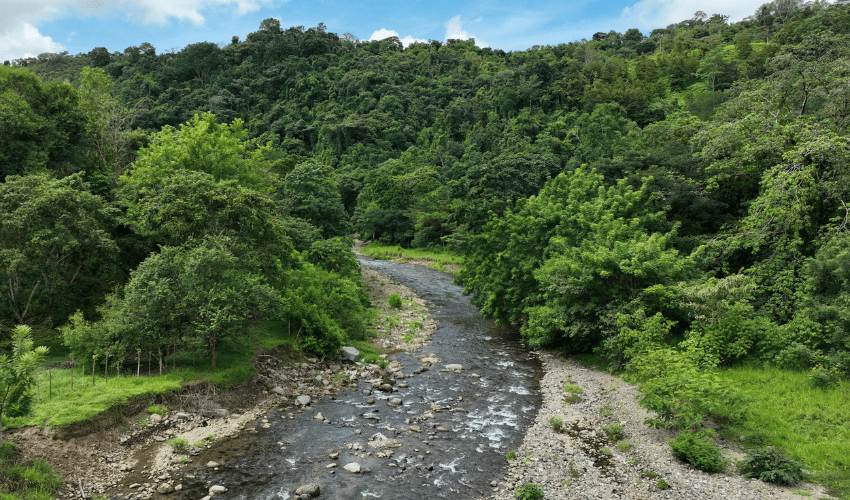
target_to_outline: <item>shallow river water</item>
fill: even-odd
[[[272,427],[259,429],[244,445],[244,452],[223,463],[217,470],[195,471],[194,486],[221,484],[229,488],[215,499],[293,499],[295,487],[308,483],[319,484],[322,498],[337,499],[375,498],[398,499],[422,499],[437,498],[470,499],[489,496],[492,481],[500,477],[508,449],[519,447],[525,427],[532,423],[542,401],[537,386],[542,373],[539,361],[521,345],[515,329],[499,327],[479,314],[448,275],[419,266],[361,258],[361,265],[375,269],[416,292],[427,304],[437,325],[431,343],[412,355],[433,354],[441,361],[420,373],[414,373],[423,366],[414,356],[398,352],[388,358],[402,362],[407,386],[389,394],[371,391],[371,384],[362,379],[355,390],[342,391],[335,397],[316,401],[294,419],[282,418],[293,411],[272,411],[267,417]],[[378,432],[401,443],[389,457],[377,457],[368,440]],[[341,468],[352,461],[361,465],[363,472],[355,474]],[[381,397],[400,398],[404,404],[393,408]],[[448,364],[462,364],[463,371],[441,371]],[[410,422],[421,426],[421,432],[396,432],[410,427]],[[312,417],[319,412],[332,423],[326,424]],[[430,411],[434,418],[416,421]],[[374,405],[366,402],[371,398],[378,400]],[[337,459],[328,458],[338,452]]]

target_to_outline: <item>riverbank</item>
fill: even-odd
[[[24,459],[46,461],[65,478],[61,498],[92,498],[99,494],[111,498],[155,498],[181,486],[172,480],[174,471],[186,465],[216,463],[224,456],[237,453],[244,443],[242,438],[269,424],[264,417],[270,409],[287,405],[295,407],[294,398],[300,395],[316,399],[335,396],[341,389],[353,386],[362,376],[381,377],[385,370],[379,365],[355,365],[336,360],[304,359],[292,364],[293,354],[277,349],[257,355],[254,364],[259,375],[249,382],[226,391],[219,390],[211,384],[189,384],[170,393],[140,396],[85,423],[59,427],[26,427],[9,432],[7,437],[21,448]],[[362,278],[377,314],[374,326],[378,335],[371,341],[377,350],[386,352],[411,351],[427,344],[436,326],[428,313],[427,304],[411,290],[376,272],[363,269]],[[169,441],[187,443],[189,453],[177,453]],[[402,300],[401,308],[388,305],[388,296],[397,293]],[[150,406],[166,409],[163,415],[147,412]]]
[[[742,500],[831,498],[820,485],[806,484],[784,487],[744,478],[738,474],[733,461],[723,473],[710,474],[699,471],[673,457],[667,442],[675,436],[671,431],[656,429],[644,424],[648,412],[639,405],[637,387],[607,373],[587,368],[572,359],[564,359],[553,353],[544,351],[537,353],[542,360],[545,372],[541,385],[544,403],[533,425],[527,429],[522,445],[517,449],[501,481],[495,482],[493,498],[500,500],[514,500],[517,488],[529,483],[539,485],[547,500],[558,500],[594,498],[635,500],[685,498],[713,500]],[[612,424],[623,425],[622,438],[630,444],[619,447],[605,435],[603,427]],[[720,442],[726,458],[735,459],[743,456],[740,450]],[[550,419],[562,419],[564,432],[554,432]],[[567,385],[575,387],[570,392],[564,391]]]

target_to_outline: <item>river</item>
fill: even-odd
[[[193,475],[181,497],[194,498],[210,485],[224,484],[229,491],[215,495],[215,499],[295,499],[294,489],[309,482],[321,486],[321,498],[338,499],[375,498],[398,499],[424,499],[437,498],[470,499],[489,496],[492,482],[501,476],[508,450],[520,446],[525,428],[533,422],[541,403],[538,384],[542,373],[540,362],[520,343],[517,330],[499,326],[481,316],[447,274],[415,265],[361,258],[361,266],[372,268],[406,286],[425,300],[437,325],[430,344],[411,354],[397,353],[387,358],[403,363],[406,387],[389,394],[373,391],[370,383],[362,379],[355,390],[345,390],[335,397],[316,401],[303,413],[275,409],[266,416],[271,425],[250,436],[242,452],[214,470],[203,468],[186,470]],[[389,449],[371,448],[368,441],[378,432],[400,445]],[[424,371],[415,355],[434,354],[440,361]],[[348,463],[358,463],[363,471],[355,474],[342,468]],[[462,371],[443,371],[447,364],[462,364]],[[400,406],[388,406],[386,398],[403,400]],[[312,418],[320,412],[330,424]],[[421,428],[419,433],[408,431],[413,423]]]

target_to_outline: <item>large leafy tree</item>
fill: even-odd
[[[127,206],[127,220],[130,226],[140,234],[160,243],[172,246],[190,245],[207,237],[227,237],[232,251],[239,255],[247,256],[263,263],[263,267],[273,274],[293,266],[292,243],[284,228],[282,207],[267,195],[243,186],[232,180],[217,181],[208,173],[185,170],[177,170],[138,191],[123,189],[120,201]],[[125,187],[132,186],[133,182],[128,182]]]
[[[233,180],[244,186],[261,191],[270,191],[277,180],[273,172],[274,164],[266,158],[270,147],[256,144],[247,138],[247,132],[242,121],[238,119],[229,124],[219,124],[214,114],[206,113],[201,116],[197,115],[178,129],[167,126],[154,136],[149,146],[140,150],[132,169],[121,175],[121,183],[125,190],[138,193],[140,197],[156,187],[173,173],[181,171],[197,171],[206,173],[218,180]],[[127,196],[127,200],[133,200],[132,196]]]
[[[125,336],[131,349],[137,347],[157,353],[161,359],[164,352],[195,344],[204,345],[212,365],[216,367],[218,343],[223,339],[240,337],[246,333],[246,322],[249,318],[267,315],[277,304],[278,294],[254,264],[234,254],[230,249],[232,245],[226,237],[210,237],[194,247],[163,247],[160,253],[152,255],[134,271],[126,288],[123,307]]]
[[[116,214],[100,197],[90,193],[80,174],[75,174],[62,179],[52,179],[46,175],[10,176],[0,186],[0,284],[2,292],[2,317],[22,323],[33,315],[43,318],[52,314],[59,320],[75,308],[85,305],[86,301],[111,286],[117,247],[111,236],[111,230]]]
[[[333,176],[332,170],[328,167],[314,162],[305,162],[295,167],[283,180],[282,192],[291,214],[295,216],[306,220],[320,229],[324,238],[348,235],[351,231],[351,227],[343,205],[341,195]]]
[[[0,181],[8,175],[48,172],[65,175],[78,171],[81,166],[85,118],[79,107],[77,93],[70,85],[51,82],[44,83],[35,75],[25,69],[0,66],[0,136],[4,137],[0,143]]]

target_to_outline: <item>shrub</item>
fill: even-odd
[[[656,485],[659,489],[664,490],[668,489],[669,485],[664,478],[659,478],[657,481]]]
[[[629,451],[632,447],[632,444],[627,440],[619,440],[616,444],[617,449],[621,452],[625,452]]]
[[[402,301],[401,296],[397,293],[391,293],[388,298],[388,305],[393,308],[400,309],[402,306]]]
[[[657,414],[655,418],[646,419],[648,423],[657,427],[676,428],[680,430],[697,430],[701,427],[705,418],[710,417],[721,423],[734,423],[743,420],[745,415],[743,396],[736,390],[721,382],[711,364],[706,365],[699,352],[681,352],[671,349],[657,349],[639,357],[633,361],[631,368],[641,382],[641,405]]]
[[[516,458],[516,451],[515,449],[511,449],[507,452],[506,457],[506,461],[508,461],[508,462]]]
[[[681,432],[677,437],[670,441],[672,452],[675,457],[692,465],[701,470],[708,472],[718,472],[724,469],[726,462],[722,457],[720,449],[713,443],[709,435],[703,432],[694,433],[686,432]]]
[[[190,449],[189,444],[187,439],[183,438],[173,438],[166,441],[166,443],[172,447],[175,453],[182,454],[187,454]]]
[[[624,426],[616,423],[612,423],[612,424],[602,427],[602,429],[611,441],[618,441],[622,437]]]
[[[574,404],[578,403],[582,401],[582,398],[577,394],[569,394],[564,398],[564,402],[568,404]]]
[[[775,365],[782,368],[786,368],[794,370],[807,370],[819,362],[823,357],[822,353],[803,344],[795,342],[779,352],[774,359]]]
[[[568,385],[565,385],[564,390],[566,393],[575,394],[582,394],[583,390],[579,387],[574,385]]]
[[[808,376],[808,378],[815,387],[825,389],[834,386],[840,377],[836,368],[827,368],[819,364],[812,369]]]
[[[528,483],[518,488],[515,494],[515,498],[518,500],[541,500],[544,498],[544,494],[539,485]]]
[[[563,427],[563,420],[561,416],[555,416],[549,418],[549,422],[552,427],[554,431],[559,433],[562,431]]]
[[[167,414],[168,410],[166,406],[162,405],[163,406],[157,405],[152,405],[147,408],[147,412],[153,414],[158,414],[164,416]]]
[[[758,479],[767,482],[783,484],[797,483],[801,479],[802,471],[802,464],[792,459],[773,447],[760,448],[748,450],[746,457],[737,464],[744,477]]]

